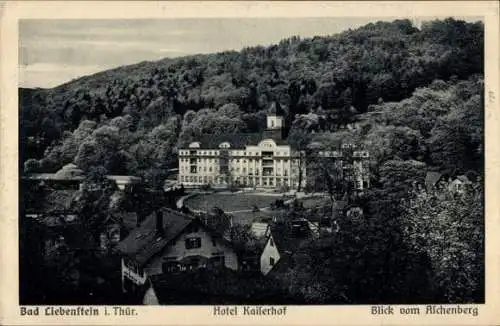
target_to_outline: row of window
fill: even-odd
[[[177,257],[166,257],[162,263],[162,272],[165,273],[181,272],[199,269],[200,268],[206,268],[207,263],[211,264],[214,266],[225,266],[225,257],[223,252],[216,252],[212,253],[211,257],[207,259],[202,259],[198,257],[191,257],[190,263],[181,263],[177,261]]]
[[[238,177],[234,178],[226,177],[200,176],[180,176],[180,182],[206,184],[230,184],[233,180],[237,183],[244,185],[253,186],[279,186],[288,184],[288,178],[277,178],[273,177],[267,178],[268,177],[263,178],[243,177]]]
[[[198,163],[207,164],[217,164],[221,161],[219,159],[201,158],[189,159],[185,158],[181,158],[178,160],[182,163],[187,163],[194,164]],[[290,160],[286,159],[275,159],[273,160],[268,160],[271,162],[275,161],[274,162],[278,164],[288,164]],[[257,163],[258,165],[261,160],[259,159],[249,159],[248,162],[250,164]],[[240,159],[234,159],[230,162],[233,163],[240,163]],[[247,159],[241,159],[241,163],[247,163]]]
[[[190,173],[194,174],[199,173],[206,173],[219,172],[219,167],[213,167],[211,166],[207,167],[205,166],[198,168],[195,166],[190,167],[186,166],[182,166],[180,170],[186,173]],[[288,176],[288,169],[283,169],[283,172],[280,167],[277,167],[275,174],[272,167],[264,167],[262,175],[266,176]],[[239,174],[240,172],[244,174],[259,176],[260,172],[260,168],[255,169],[255,170],[251,167],[247,169],[246,167],[241,168],[239,167],[231,167],[230,171],[233,173]]]

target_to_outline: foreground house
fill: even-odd
[[[238,260],[236,252],[231,243],[226,240],[217,232],[204,225],[200,220],[174,210],[163,208],[150,215],[122,241],[118,244],[117,249],[122,257],[121,263],[123,290],[126,291],[145,284],[148,277],[157,275],[188,271],[215,266],[225,267],[232,270],[238,270]]]

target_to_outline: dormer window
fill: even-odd
[[[219,143],[219,148],[223,148],[226,149],[231,147],[229,142],[224,142],[220,144]]]
[[[198,142],[193,142],[189,144],[189,148],[200,148],[200,143]]]

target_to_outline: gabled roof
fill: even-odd
[[[147,217],[138,228],[134,229],[125,239],[118,244],[117,249],[120,253],[134,260],[141,265],[145,264],[150,259],[159,252],[180,234],[190,224],[195,220],[191,217],[171,209],[163,208],[161,210],[163,216],[163,224],[164,232],[162,236],[158,236],[156,228],[156,213],[154,212]]]
[[[122,211],[118,212],[114,212],[110,215],[114,220],[119,222],[123,222],[124,227],[128,230],[131,230],[135,228],[137,223],[138,216],[137,212],[127,212]]]
[[[220,241],[234,248],[234,245],[224,237],[220,231],[204,224],[199,219],[169,208],[162,208],[161,211],[163,215],[163,227],[164,231],[163,235],[159,236],[156,229],[156,212],[154,212],[147,217],[145,219],[138,228],[133,229],[127,237],[117,245],[117,249],[121,254],[134,260],[142,266],[148,262],[153,256],[159,253],[174,240],[183,233],[187,226],[192,223],[196,223],[206,231],[212,235],[217,236]]]

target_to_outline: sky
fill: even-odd
[[[319,35],[332,35],[351,28],[355,28],[381,19],[365,18],[216,18],[145,20],[21,20],[19,24],[19,87],[35,87],[50,88],[80,77],[124,65],[192,54],[218,52],[226,50],[239,50],[246,46],[261,45],[269,45],[291,36],[297,35],[304,38]],[[389,18],[383,20],[393,20],[397,18]]]

